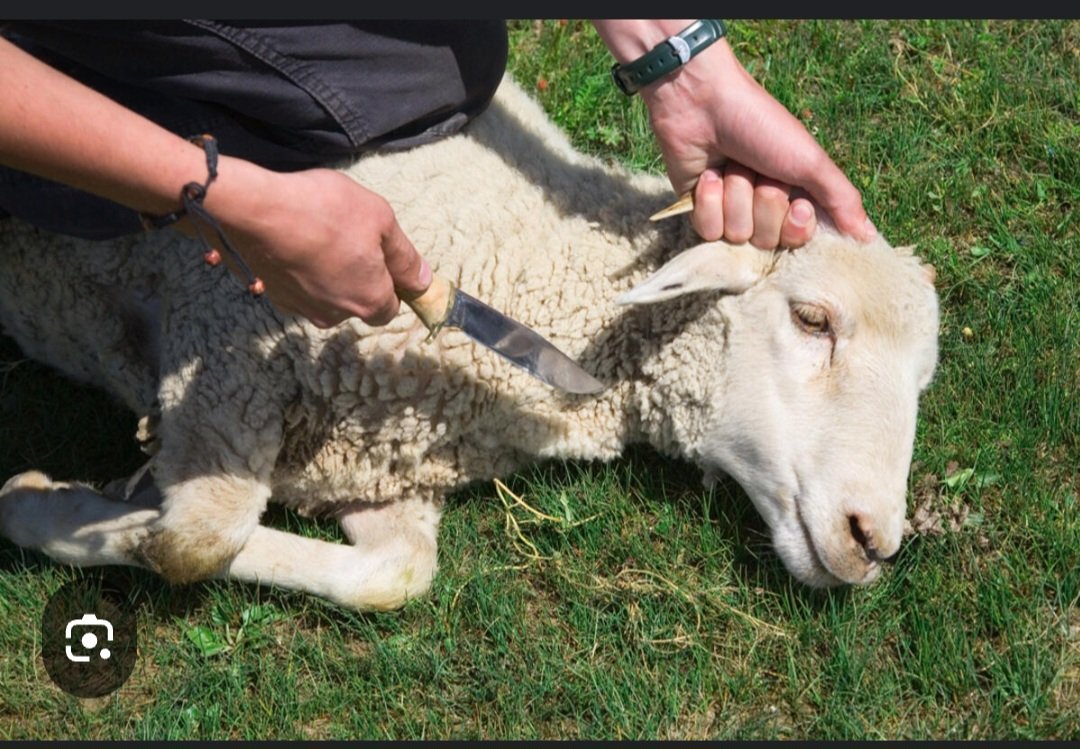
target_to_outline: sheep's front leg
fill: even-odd
[[[12,477],[0,490],[0,534],[19,546],[40,551],[57,561],[82,567],[104,565],[140,566],[157,572],[173,583],[193,582],[218,575],[247,540],[264,509],[269,492],[266,483],[255,478],[225,474],[200,475],[172,485],[163,493],[140,471],[129,485],[136,491],[124,500],[106,496],[86,485],[55,482],[41,472],[31,471]]]
[[[80,566],[115,565],[145,566],[136,551],[147,536],[149,529],[159,516],[159,510],[136,503],[120,502],[106,498],[88,486],[51,481],[49,477],[37,471],[29,471],[9,479],[0,491],[0,533],[21,547],[39,550],[59,562]]]
[[[154,454],[153,479],[162,496],[161,512],[137,551],[147,566],[173,583],[189,583],[220,575],[254,531],[270,497],[270,479],[283,439],[284,409],[294,387],[282,362],[276,357],[273,337],[252,334],[258,312],[249,301],[226,298],[224,310],[207,319],[189,305],[172,308],[158,395],[161,413],[154,432],[158,451]],[[208,330],[201,336],[191,335],[191,330]],[[238,306],[231,314],[227,302]]]
[[[299,536],[260,526],[255,529],[227,569],[227,576],[236,579],[311,593],[345,606],[362,610],[386,610],[400,607],[407,600],[424,594],[429,589],[436,570],[437,530],[441,512],[433,501],[406,499],[382,504],[355,503],[339,516],[340,523],[352,545],[348,546]]]
[[[265,506],[269,490],[258,480],[227,475],[203,475],[173,485],[163,494],[148,480],[126,501],[110,498],[85,485],[54,482],[41,472],[31,471],[13,477],[0,490],[0,534],[22,547],[40,551],[57,561],[82,567],[104,565],[140,566],[156,571],[173,584],[210,578],[219,573],[247,540]]]

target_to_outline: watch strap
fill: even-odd
[[[718,19],[704,19],[696,21],[678,34],[669,38],[635,61],[624,64],[615,64],[611,70],[612,76],[618,88],[626,95],[633,95],[641,88],[667,75],[688,62],[693,57],[724,36],[726,32],[723,22]]]

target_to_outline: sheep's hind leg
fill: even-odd
[[[112,500],[85,485],[54,482],[46,475],[37,471],[29,471],[10,478],[0,490],[0,533],[19,546],[41,551],[56,561],[82,567],[105,565],[146,566],[137,552],[138,545],[146,538],[149,529],[159,516],[159,511],[142,503],[129,503]]]
[[[400,607],[407,600],[425,594],[430,587],[436,568],[436,538],[440,512],[434,502],[416,499],[378,504],[356,502],[339,515],[341,525],[352,546],[307,538],[261,526],[257,527],[227,569],[227,576],[235,579],[302,591],[323,597],[341,605],[362,610],[386,610]]]
[[[256,528],[270,493],[269,487],[256,477],[227,472],[192,477],[172,484],[161,481],[160,461],[154,474],[163,496],[161,511],[139,545],[137,553],[145,565],[175,584],[189,583],[220,576]]]

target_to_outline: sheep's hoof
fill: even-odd
[[[119,478],[106,483],[101,490],[101,494],[106,498],[119,501],[125,501],[127,498],[127,479]]]
[[[154,412],[140,418],[137,425],[136,436],[136,441],[139,443],[140,449],[145,454],[153,456],[160,450],[161,442],[157,435],[157,430],[160,423],[160,413]]]
[[[54,484],[50,478],[45,474],[39,471],[31,470],[16,475],[10,478],[0,490],[0,496],[18,490],[36,490],[45,491],[57,488],[63,488],[67,484]]]
[[[116,479],[106,484],[101,493],[108,498],[125,502],[132,502],[149,506],[159,504],[161,497],[153,483],[152,466],[153,461],[149,460],[140,467],[131,477]],[[149,492],[153,492],[155,499],[151,504],[142,498]]]

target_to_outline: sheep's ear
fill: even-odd
[[[930,285],[935,285],[937,272],[935,267],[931,264],[926,262],[920,261],[920,267],[926,280],[928,281]],[[918,246],[913,244],[894,248],[898,255],[905,256],[913,256]]]
[[[688,293],[707,290],[722,290],[732,293],[740,293],[761,279],[773,260],[771,252],[758,249],[748,244],[732,246],[718,241],[695,246],[679,254],[634,288],[622,294],[615,300],[617,304],[647,304],[666,300]]]

